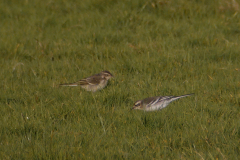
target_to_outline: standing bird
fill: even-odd
[[[62,86],[80,86],[84,89],[88,91],[96,92],[96,91],[104,88],[107,84],[109,79],[110,79],[114,76],[108,71],[103,71],[99,73],[91,76],[87,78],[82,79],[74,83],[62,84],[59,85]]]
[[[135,102],[133,108],[131,109],[137,109],[147,111],[153,111],[160,110],[164,108],[170,104],[171,102],[181,98],[186,97],[194,94],[185,94],[187,95],[177,96],[163,96],[151,97],[141,100],[139,100]]]

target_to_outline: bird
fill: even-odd
[[[190,94],[189,94],[178,96],[159,96],[146,98],[142,100],[139,100],[135,102],[133,108],[131,109],[137,109],[147,111],[153,111],[160,110],[168,106],[171,102],[181,98],[193,95],[194,93]]]
[[[107,84],[109,79],[112,79],[110,78],[114,77],[109,71],[105,70],[106,71],[103,71],[99,73],[86,78],[85,78],[73,83],[70,83],[60,84],[60,86],[80,86],[87,91],[95,92],[104,88]]]

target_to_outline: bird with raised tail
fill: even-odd
[[[193,92],[192,94],[188,94],[180,96],[159,96],[146,98],[142,100],[139,100],[135,102],[133,108],[131,109],[137,109],[147,111],[153,111],[160,110],[168,106],[171,102],[181,98],[193,95]]]

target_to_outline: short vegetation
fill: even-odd
[[[0,81],[0,159],[147,159],[240,159],[240,25],[240,2],[236,0],[123,0],[119,1],[111,0],[44,0],[0,0],[0,7]],[[135,101],[153,96],[181,95],[195,92],[195,95],[175,101],[163,110],[154,112],[147,112],[131,109]],[[85,91],[79,87],[58,87],[62,83],[70,83],[100,72],[107,69],[114,75],[107,87],[94,93]]]

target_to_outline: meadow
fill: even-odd
[[[239,0],[124,0],[120,1],[108,0],[42,0],[31,1],[27,0],[0,0],[0,65],[1,69],[0,78],[0,159],[148,159],[240,159],[240,27]],[[108,70],[115,76],[110,81],[107,87],[94,93],[88,92],[78,87],[58,87],[62,83],[71,83],[104,70]],[[153,96],[181,95],[191,93],[196,94],[171,103],[166,109],[154,112],[147,112],[131,109],[135,101]]]

